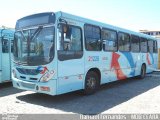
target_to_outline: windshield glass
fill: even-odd
[[[14,51],[13,53],[14,57],[14,61],[17,63],[25,65],[32,66],[42,65],[50,63],[53,59],[54,57],[54,41],[55,37],[54,32],[54,28],[53,26],[51,27],[41,27],[34,29],[30,29],[26,30],[18,31],[15,33],[14,44]]]

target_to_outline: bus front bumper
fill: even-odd
[[[24,90],[32,91],[40,93],[43,93],[51,95],[56,95],[56,89],[57,85],[56,84],[56,80],[50,80],[47,82],[34,82],[24,81],[16,78],[12,78],[13,87]]]

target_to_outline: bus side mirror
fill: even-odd
[[[59,39],[59,41],[57,45],[57,49],[60,50],[64,50],[66,48],[67,49],[66,45],[67,47],[70,43],[71,39],[72,30],[67,24],[63,23],[59,23],[57,27],[59,30],[59,35],[58,33]]]
[[[66,33],[68,28],[68,25],[66,20],[61,18],[59,18],[59,20],[58,29],[59,29],[64,33]]]
[[[60,32],[64,33],[68,33],[69,29],[69,26],[65,24],[58,24],[57,28],[58,28]]]

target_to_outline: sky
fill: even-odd
[[[144,30],[160,30],[160,0],[0,0],[0,27],[3,25],[9,27],[14,28],[16,23],[16,20],[21,18],[27,15],[44,12],[53,12],[62,11],[83,17],[91,19],[105,23],[124,28],[135,31]]]

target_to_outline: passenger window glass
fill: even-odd
[[[69,27],[64,26],[63,26],[62,30],[63,29],[62,33],[60,33],[61,35],[59,36],[63,38],[60,40],[60,50],[69,51],[82,51],[82,40],[81,29],[77,27],[73,26],[67,26]]]
[[[90,25],[85,25],[84,30],[85,36],[86,50],[93,51],[100,51],[101,49],[101,43],[100,32],[100,28],[96,26]]]
[[[119,50],[122,51],[130,51],[130,36],[128,34],[124,33],[119,33],[118,36],[118,42]]]
[[[59,42],[57,43],[58,55],[58,59],[61,61],[75,59],[80,59],[83,55],[83,49],[82,36],[82,32],[80,27],[69,25],[63,24],[59,24]]]
[[[2,52],[4,53],[8,53],[9,51],[9,43],[8,39],[2,39]]]
[[[141,38],[141,42],[140,40],[141,46],[140,44],[141,48],[141,52],[147,53],[148,51],[147,43],[147,39],[145,38]]]
[[[148,51],[151,53],[153,53],[153,41],[149,40],[148,43]]]
[[[131,51],[134,52],[139,52],[140,50],[140,40],[138,36],[136,36],[132,35],[131,38]]]
[[[116,31],[104,29],[102,31],[103,48],[103,50],[106,51],[117,51],[117,35]]]

